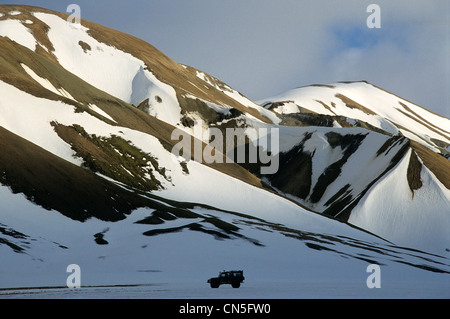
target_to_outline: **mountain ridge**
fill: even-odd
[[[267,122],[265,116],[256,118],[257,124],[253,119],[246,117],[242,114],[254,115],[254,109],[243,106],[239,107],[236,119],[231,118],[228,120],[220,122],[209,122],[208,118],[215,117],[215,111],[209,110],[211,106],[204,104],[214,99],[216,107],[223,107],[223,94],[228,98],[231,98],[223,92],[235,92],[235,91],[215,78],[191,67],[180,65],[166,56],[155,48],[139,39],[96,24],[89,21],[81,20],[81,25],[76,27],[69,25],[65,20],[69,15],[57,13],[54,17],[50,11],[44,9],[42,14],[40,9],[35,7],[24,7],[26,11],[15,6],[7,8],[10,10],[22,10],[20,14],[12,16],[14,18],[19,17],[21,22],[26,18],[33,17],[33,26],[37,20],[42,21],[34,28],[43,29],[47,35],[39,35],[38,38],[43,42],[51,43],[47,48],[47,52],[53,55],[54,59],[48,59],[48,54],[39,54],[43,51],[37,49],[40,42],[36,42],[36,54],[26,52],[24,56],[19,59],[8,56],[4,56],[3,68],[6,67],[9,71],[10,76],[6,76],[8,72],[2,72],[2,80],[9,80],[20,88],[33,93],[42,98],[49,98],[55,100],[60,100],[75,106],[78,112],[86,112],[110,124],[123,126],[131,128],[138,128],[143,132],[159,137],[158,138],[168,150],[175,144],[169,137],[175,126],[187,131],[193,133],[191,124],[187,122],[183,122],[182,119],[193,117],[196,119],[193,123],[200,123],[203,127],[208,126],[216,127],[224,131],[226,127],[240,127],[253,127],[257,128],[261,126],[268,127],[274,123],[274,121]],[[98,42],[97,49],[102,51],[106,50],[99,47],[100,43],[105,43],[120,52],[126,52],[131,54],[131,64],[136,59],[143,61],[143,65],[139,66],[137,75],[142,74],[143,80],[142,81],[150,83],[151,79],[147,73],[151,71],[156,77],[175,88],[176,95],[175,99],[180,106],[180,112],[178,117],[167,119],[157,124],[162,115],[154,114],[147,110],[151,116],[147,118],[150,122],[144,126],[137,124],[140,122],[134,120],[130,122],[130,111],[133,111],[133,107],[126,106],[125,112],[117,113],[112,107],[123,103],[123,99],[119,99],[115,101],[109,96],[104,96],[102,93],[96,92],[94,88],[89,86],[99,80],[95,77],[89,76],[85,68],[74,70],[80,76],[87,74],[91,84],[87,84],[84,80],[75,83],[70,72],[63,75],[66,71],[65,67],[74,68],[73,62],[76,62],[74,53],[69,53],[58,48],[59,44],[54,44],[60,40],[51,41],[52,35],[52,24],[61,28],[66,28],[75,35],[84,32]],[[364,81],[359,82],[343,82],[326,85],[314,85],[298,88],[288,92],[286,98],[278,98],[282,101],[271,102],[269,97],[265,102],[257,102],[266,109],[270,109],[274,117],[285,116],[291,117],[297,114],[306,115],[311,114],[306,110],[309,110],[315,114],[331,115],[332,125],[338,127],[344,125],[348,127],[361,126],[360,123],[367,123],[362,126],[378,133],[387,134],[391,136],[411,131],[403,125],[404,120],[398,124],[390,124],[382,117],[356,100],[364,100],[364,95],[360,96],[353,94],[349,94],[353,91],[346,92],[347,96],[340,92],[338,88],[341,87],[346,90],[354,86],[358,87],[356,93],[361,95],[360,91],[374,88],[386,93],[390,99],[393,94],[370,84]],[[328,162],[336,167],[328,166],[327,171],[335,171],[335,175],[330,181],[323,184],[320,180],[325,181],[325,175],[322,175],[319,179],[320,184],[308,186],[311,188],[315,187],[310,204],[303,201],[296,201],[303,207],[317,211],[314,205],[322,196],[328,185],[340,177],[342,167],[357,149],[364,139],[365,130],[360,141],[354,140],[359,135],[343,135],[339,133],[330,132],[325,134],[331,149],[334,149],[342,143],[348,143],[344,139],[353,140],[357,143],[352,146],[353,150],[349,151],[350,144],[342,144],[343,156],[340,161],[334,163]],[[419,152],[421,157],[425,158],[428,165],[441,182],[448,188],[448,181],[447,177],[450,169],[448,165],[443,165],[444,161],[440,161],[439,169],[436,168],[435,161],[428,158],[434,158],[428,150],[420,148],[419,144],[423,145],[435,151],[446,151],[448,141],[442,141],[441,145],[446,147],[437,146],[435,142],[437,138],[425,140],[423,136],[418,136],[412,144],[404,145],[402,153],[406,152],[406,147],[412,147],[416,150],[414,154]],[[326,206],[331,205],[330,199],[342,198],[341,199],[326,210],[325,215],[337,216],[338,211],[342,221],[347,221],[350,215],[351,209],[342,215],[341,210],[350,203],[348,195],[343,199],[341,195],[348,192],[348,187],[352,182],[343,184],[344,188],[342,188],[331,197],[330,196]],[[68,134],[68,130],[63,128],[58,121],[52,121],[51,125],[60,138],[79,154],[81,144],[75,140],[80,140],[78,135]],[[402,99],[397,103],[406,110],[404,111],[399,109],[399,113],[403,114],[403,117],[409,119],[413,116],[419,121],[419,125],[425,126],[426,129],[432,128],[432,132],[436,133],[445,137],[445,132],[437,127],[433,129],[431,124],[404,103],[410,103]],[[312,101],[322,108],[312,107],[311,102],[300,100],[300,102],[295,102],[295,95],[300,90],[307,90],[306,94],[301,95],[301,99],[308,95],[309,90],[318,91],[317,96],[323,96],[322,99],[331,99],[331,102],[327,100],[321,101],[316,99]],[[244,177],[244,181],[249,182],[254,185],[260,185],[252,174],[248,175],[245,170],[236,170],[237,166],[230,171],[225,168],[225,172],[235,177],[242,178],[246,173],[249,177]],[[82,56],[87,56],[86,59],[96,59],[90,57],[91,53],[88,52],[95,50],[93,45],[79,40],[78,42],[74,41],[74,45],[83,50]],[[298,182],[294,179],[290,182],[284,178],[279,178],[280,171],[274,175],[268,176],[269,180],[273,179],[278,180],[273,186],[291,187],[289,186]],[[5,48],[12,46],[10,50],[4,50],[4,53],[15,51],[16,52],[20,51],[18,44],[8,43],[9,38],[2,39]],[[48,81],[56,88],[60,87],[68,93],[63,96],[57,89],[52,92],[47,88],[42,86],[44,79]],[[296,104],[298,110],[303,110],[300,113],[286,109],[280,109],[286,102],[287,99],[287,104]],[[378,179],[391,169],[396,160],[391,159],[391,164],[388,165],[378,173]],[[200,83],[209,90],[215,89],[213,96],[205,94],[204,90],[199,89]],[[333,110],[341,110],[340,116],[344,115],[346,118],[340,119],[338,125],[334,116],[338,115]],[[147,90],[152,90],[151,87],[143,86],[143,98],[147,94],[150,98],[153,94],[148,95]],[[326,93],[319,93],[323,90],[333,90],[333,96],[328,98]],[[222,171],[227,164],[216,165],[212,162],[212,166]],[[167,108],[172,106],[164,104],[164,100],[156,94],[156,97],[162,100],[155,103],[163,105]],[[110,54],[118,56],[119,61],[126,61],[122,54],[119,55],[114,51]],[[307,143],[309,138],[315,133],[310,132],[305,135],[306,141],[303,137],[303,143]],[[368,184],[365,191],[357,196],[361,197],[370,187],[375,181],[375,180]],[[174,74],[183,79],[174,81],[170,80]],[[352,114],[360,115],[361,121],[358,117],[354,119],[347,117]],[[201,108],[189,106],[195,100],[197,105],[202,107]],[[387,144],[381,147],[377,154],[378,155],[384,147],[393,148]],[[197,90],[186,90],[193,85],[196,86]],[[92,108],[91,105],[99,106],[100,111]],[[180,91],[188,92],[189,95],[181,95]],[[32,34],[42,34],[35,29]],[[55,16],[59,17],[61,22],[56,22]],[[72,45],[66,45],[66,39],[63,44],[72,49]],[[64,52],[68,53],[70,58],[64,57]],[[337,207],[332,209],[336,213],[330,213],[331,207]],[[39,16],[48,22],[35,18]],[[397,143],[397,138],[393,137],[394,144]],[[353,206],[357,204],[357,201],[351,201]],[[141,104],[146,101],[149,103],[149,98],[143,100]],[[135,86],[136,76],[133,80],[133,87]],[[300,166],[303,171],[308,166]],[[54,55],[59,51],[60,58]],[[293,173],[288,170],[286,174],[290,175]],[[139,113],[138,117],[142,118],[143,114]],[[167,125],[162,123],[165,122],[169,125],[163,129],[162,128]],[[290,94],[294,94],[293,99],[290,98]],[[197,86],[193,81],[194,77],[196,80]],[[106,103],[101,102],[100,99],[104,99]],[[235,105],[240,102],[234,100]],[[228,109],[231,105],[225,104]],[[332,136],[335,141],[332,145]],[[294,144],[298,143],[295,137]],[[383,143],[392,143],[387,140]],[[380,94],[382,99],[387,99]],[[397,157],[402,157],[400,152]],[[217,101],[217,95],[221,97]],[[419,180],[416,175],[415,181]],[[30,76],[35,76],[31,80]],[[344,108],[340,107],[340,102]],[[152,128],[160,127],[156,130]],[[88,137],[87,133],[83,136]],[[257,173],[256,178],[260,177]],[[85,94],[89,92],[90,96]],[[140,105],[136,110],[142,107]],[[101,114],[98,112],[107,112]],[[207,144],[209,141],[203,141]],[[1,18],[5,19],[6,15]],[[242,95],[240,98],[245,99]],[[118,109],[122,110],[123,106]],[[57,78],[53,77],[57,74]],[[297,122],[295,126],[299,126]],[[76,147],[74,143],[78,143]],[[92,145],[90,148],[92,153]],[[91,156],[93,154],[85,154]],[[142,50],[135,50],[139,48]],[[210,100],[203,100],[206,98]],[[96,104],[92,103],[94,100]],[[413,189],[410,190],[414,193]]]

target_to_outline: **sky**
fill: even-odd
[[[313,84],[328,84],[340,81],[354,81],[365,80],[450,119],[450,1],[446,0],[285,0],[109,0],[36,0],[32,1],[0,0],[1,4],[29,4],[67,13],[67,7],[72,3],[80,6],[82,18],[134,35],[148,42],[176,61],[196,68],[215,76],[254,101],[261,100],[298,87]],[[369,28],[368,22],[378,22],[379,28]],[[370,4],[378,5],[376,11],[368,10]]]

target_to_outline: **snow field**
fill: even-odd
[[[433,273],[381,259],[381,289],[368,289],[366,283],[368,262],[341,257],[337,254],[307,248],[302,242],[274,232],[263,231],[240,224],[242,233],[261,242],[265,247],[256,246],[242,239],[216,240],[205,234],[186,230],[180,232],[152,237],[145,236],[141,233],[155,226],[134,223],[150,214],[151,210],[139,208],[124,220],[113,223],[91,219],[83,223],[70,220],[53,211],[46,211],[26,201],[22,195],[13,195],[3,185],[0,189],[0,198],[14,203],[14,208],[8,209],[2,214],[2,223],[28,235],[30,249],[21,254],[13,252],[8,246],[1,245],[0,288],[65,286],[69,274],[66,270],[69,263],[81,266],[81,287],[108,285],[145,285],[137,288],[113,288],[51,291],[43,289],[36,296],[43,298],[77,298],[80,294],[85,298],[129,298],[136,295],[142,298],[366,298],[443,297],[448,296],[448,275]],[[230,291],[227,286],[212,291],[206,283],[207,279],[214,276],[222,269],[243,269],[246,279],[240,290]],[[28,293],[2,291],[0,293],[1,298],[34,297]],[[103,232],[108,245],[95,245],[93,234]],[[210,213],[226,220],[231,217],[221,212],[198,209],[201,214]],[[336,248],[349,252],[353,249],[338,244]],[[172,227],[184,221],[176,220],[167,227]],[[15,212],[18,207],[24,212],[20,215]],[[58,247],[63,244],[67,249]]]
[[[349,222],[379,235],[400,245],[405,245],[437,253],[449,257],[450,239],[450,193],[423,164],[420,176],[423,186],[413,192],[410,189],[406,178],[411,149],[396,166],[395,168],[373,186],[356,207],[351,216]]]

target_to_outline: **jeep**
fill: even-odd
[[[239,271],[233,270],[235,271],[224,271],[220,272],[218,277],[214,277],[207,280],[207,284],[208,282],[212,288],[217,288],[222,284],[230,284],[234,288],[239,288],[242,281],[243,282],[245,278],[243,275],[243,271],[241,270],[237,270]]]

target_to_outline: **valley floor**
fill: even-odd
[[[10,299],[14,298],[27,299],[243,299],[368,299],[403,299],[407,298],[416,299],[446,299],[450,298],[449,282],[433,283],[424,282],[419,285],[415,283],[383,283],[381,288],[368,288],[364,282],[358,283],[354,282],[342,283],[313,283],[309,282],[301,283],[248,282],[243,284],[239,289],[234,289],[229,286],[222,286],[217,289],[212,289],[205,283],[162,283],[135,285],[101,286],[95,286],[76,288],[59,287],[53,288],[30,288],[0,289],[0,299]]]

